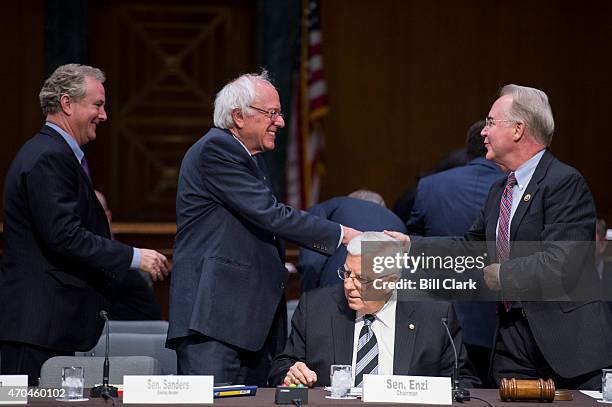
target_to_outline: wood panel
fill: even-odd
[[[377,190],[391,203],[413,182],[417,173],[430,167],[450,150],[461,146],[468,127],[487,113],[499,87],[510,82],[542,88],[550,97],[557,125],[552,150],[559,158],[578,168],[585,176],[594,194],[600,212],[610,219],[612,215],[612,194],[606,172],[612,150],[612,139],[608,135],[609,100],[612,89],[612,25],[609,20],[612,10],[612,3],[604,1],[577,2],[556,0],[499,2],[476,1],[382,0],[375,3],[363,0],[322,0],[323,49],[329,89],[330,111],[326,124],[328,165],[322,195],[326,197],[345,194],[362,186]]]
[[[42,125],[42,115],[38,101],[38,94],[42,85],[44,68],[43,61],[43,0],[33,0],[26,2],[7,2],[2,5],[2,11],[0,15],[0,48],[2,52],[2,61],[0,69],[0,86],[3,91],[3,95],[0,99],[0,110],[2,114],[2,132],[0,154],[0,191],[4,190],[5,177],[11,162],[22,144],[34,135]],[[3,219],[3,202],[0,200],[0,219]]]
[[[180,164],[185,151],[212,126],[213,101],[216,93],[223,84],[240,73],[251,70],[255,52],[254,3],[244,1],[197,1],[153,2],[143,1],[96,2],[92,4],[93,12],[92,31],[99,34],[92,36],[92,63],[106,71],[109,121],[100,128],[97,143],[91,148],[92,164],[97,186],[109,197],[118,220],[174,220],[176,188]]]

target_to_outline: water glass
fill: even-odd
[[[65,391],[64,398],[69,399],[83,399],[84,378],[84,374],[83,367],[76,367],[72,366],[70,367],[62,367],[62,387]]]
[[[330,373],[331,385],[331,397],[344,397],[348,395],[353,383],[352,370],[352,365],[331,365]]]
[[[605,402],[612,402],[612,369],[602,369],[602,400]]]

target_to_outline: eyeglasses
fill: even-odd
[[[350,278],[354,282],[358,281],[361,285],[366,285],[370,284],[375,280],[367,280],[363,279],[360,277],[355,276],[353,272],[345,268],[345,266],[341,266],[337,271],[338,277],[343,281]]]
[[[249,107],[267,116],[271,121],[275,121],[278,117],[283,117],[283,113],[281,111],[273,110],[275,109],[269,111],[249,105]]]
[[[517,123],[519,122],[515,120],[503,119],[495,119],[490,117],[486,117],[485,120],[485,128],[489,128],[494,126],[498,124],[496,123],[509,122]]]

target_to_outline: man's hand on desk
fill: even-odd
[[[308,368],[305,363],[301,362],[296,362],[289,370],[286,375],[284,379],[284,385],[298,384],[302,384],[311,387],[316,383],[317,379],[316,373]]]

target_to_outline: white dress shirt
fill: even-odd
[[[371,328],[376,337],[379,351],[378,360],[378,374],[383,375],[393,375],[393,363],[395,331],[396,306],[397,302],[397,292],[394,291],[392,295],[385,305],[380,310],[374,314],[375,318],[371,326]],[[364,325],[364,314],[357,311],[354,327],[354,338],[352,360],[352,373],[354,381],[358,341],[361,330]]]

